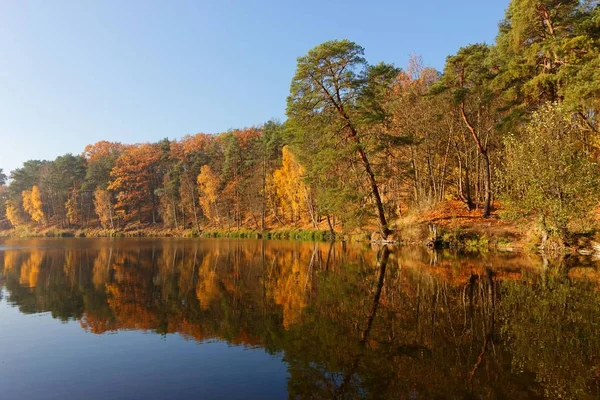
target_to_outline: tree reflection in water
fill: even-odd
[[[600,283],[598,265],[586,259],[564,260],[554,263],[526,256],[435,254],[423,249],[369,248],[338,244],[289,242],[164,240],[32,240],[4,242],[8,249],[0,253],[0,270],[8,301],[25,313],[50,312],[55,319],[78,321],[87,332],[97,334],[127,330],[142,330],[164,335],[176,333],[195,341],[218,339],[237,345],[260,347],[270,354],[283,353],[290,375],[288,389],[290,398],[577,398],[600,395],[600,309],[597,300]]]

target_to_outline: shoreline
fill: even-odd
[[[482,218],[472,211],[466,214],[426,213],[409,215],[394,224],[390,237],[384,242],[374,226],[332,234],[331,230],[308,229],[301,227],[287,227],[275,228],[262,231],[251,228],[229,229],[208,228],[200,232],[190,228],[167,228],[160,224],[143,226],[136,225],[128,226],[123,229],[81,228],[60,228],[56,226],[42,227],[22,226],[17,228],[0,230],[0,238],[72,237],[87,238],[215,238],[280,240],[325,242],[334,241],[375,245],[421,246],[439,250],[446,249],[461,251],[484,253],[489,251],[557,255],[581,255],[600,256],[600,245],[593,232],[576,234],[566,242],[561,243],[549,240],[543,248],[540,233],[529,220],[509,221],[495,215],[489,218]]]
[[[482,252],[489,251],[518,252],[525,249],[524,244],[497,237],[485,232],[478,232],[472,227],[460,227],[451,231],[445,228],[440,228],[438,238],[432,238],[428,231],[428,224],[415,224],[395,231],[389,240],[381,241],[377,232],[365,230],[350,232],[335,232],[334,236],[330,231],[324,230],[293,228],[280,228],[261,231],[253,229],[209,229],[199,232],[193,229],[178,229],[155,226],[115,230],[95,228],[84,229],[78,228],[64,228],[50,227],[39,229],[28,227],[5,230],[0,230],[0,238],[69,238],[203,238],[256,239],[325,242],[331,241],[380,245],[419,246],[440,249],[451,249]]]

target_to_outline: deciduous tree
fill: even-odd
[[[503,196],[508,211],[516,215],[534,216],[544,231],[564,238],[570,223],[581,218],[585,219],[588,212],[597,205],[597,198],[599,191],[599,183],[598,166],[586,151],[584,144],[581,140],[579,128],[564,107],[548,104],[534,114],[530,122],[521,132],[507,139],[506,157],[502,182]]]
[[[217,200],[219,193],[220,178],[212,171],[210,166],[206,165],[202,167],[197,179],[199,196],[200,196],[199,201],[205,216],[209,221],[220,225],[219,210],[218,212]]]
[[[34,185],[31,190],[26,190],[22,192],[22,197],[24,210],[29,214],[32,220],[38,223],[42,223],[45,218],[45,214],[43,209],[43,205],[41,197],[41,193],[37,185]]]

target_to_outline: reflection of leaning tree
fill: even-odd
[[[484,313],[485,317],[482,324],[482,330],[484,338],[482,348],[472,369],[469,374],[469,380],[471,384],[476,371],[482,363],[486,354],[494,343],[495,315],[495,291],[494,272],[489,268],[485,268],[485,283],[479,286],[481,299],[483,300],[482,312]],[[466,291],[469,295],[469,303],[472,308],[474,292],[474,276],[472,275],[466,287]]]
[[[385,244],[379,251],[377,256],[378,276],[377,285],[374,294],[370,312],[369,312],[365,329],[362,332],[360,336],[359,346],[359,350],[356,354],[353,362],[350,368],[345,374],[344,378],[336,393],[336,398],[343,398],[346,390],[350,382],[356,371],[358,364],[366,349],[368,340],[373,326],[373,323],[379,307],[381,295],[383,289],[385,276],[390,254],[390,248]]]

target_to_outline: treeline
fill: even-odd
[[[200,134],[185,137],[178,141],[163,140],[157,143],[147,143],[132,145],[102,141],[86,147],[82,155],[67,154],[52,161],[26,161],[23,167],[11,172],[11,184],[4,189],[6,218],[11,225],[17,227],[24,224],[55,225],[62,227],[94,227],[100,225],[107,229],[122,229],[128,224],[161,223],[168,227],[186,227],[201,230],[207,226],[229,228],[251,223],[254,228],[264,228],[267,210],[287,224],[292,218],[286,208],[275,206],[279,195],[272,188],[282,162],[281,124],[270,122],[261,127],[237,130],[218,135]]]
[[[228,229],[245,227],[259,229],[296,225],[335,230],[377,226],[385,238],[396,228],[395,223],[404,213],[450,199],[461,200],[470,210],[479,209],[484,217],[490,216],[496,199],[502,202],[507,215],[533,217],[545,233],[562,236],[596,206],[599,183],[598,159],[600,122],[600,9],[598,1],[512,0],[509,5],[494,44],[470,44],[447,58],[443,72],[425,67],[419,57],[413,57],[404,70],[385,63],[369,65],[363,57],[363,48],[347,40],[325,42],[299,58],[287,103],[287,121],[213,135],[198,134],[175,141],[133,145],[102,142],[87,147],[81,156],[65,155],[51,162],[30,161],[11,173],[10,187],[2,189],[3,206],[0,212],[13,227],[28,223],[88,226],[102,225],[113,230],[135,222],[201,230],[211,227]]]

